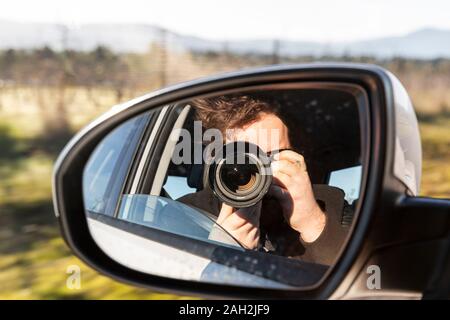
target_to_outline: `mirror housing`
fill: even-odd
[[[404,88],[392,74],[378,66],[359,64],[320,64],[266,67],[225,74],[180,84],[154,92],[115,107],[80,131],[68,144],[61,153],[55,165],[53,179],[53,195],[55,212],[65,241],[79,258],[98,271],[121,281],[158,290],[193,295],[224,298],[358,298],[375,294],[366,286],[368,266],[377,265],[383,271],[382,290],[375,290],[376,295],[418,297],[430,284],[431,273],[435,265],[428,263],[421,264],[421,260],[434,261],[439,258],[438,243],[430,244],[429,240],[444,238],[449,227],[448,203],[409,197],[417,195],[421,170],[421,149],[417,121],[408,96]],[[364,89],[369,101],[368,110],[364,110],[361,125],[366,127],[367,152],[362,155],[366,164],[362,177],[362,186],[358,213],[351,231],[351,235],[341,252],[338,262],[328,270],[327,275],[317,285],[297,290],[287,290],[240,287],[219,284],[201,283],[155,276],[127,268],[113,260],[100,249],[90,234],[83,205],[82,178],[83,169],[95,147],[106,135],[123,122],[146,111],[198,96],[249,86],[287,83],[291,82],[342,82],[357,85]],[[436,209],[425,220],[419,208],[425,207]],[[405,269],[403,276],[398,276],[398,267]],[[410,264],[421,265],[414,269],[407,269]]]

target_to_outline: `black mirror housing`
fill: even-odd
[[[163,291],[218,298],[305,298],[309,299],[344,298],[358,298],[374,294],[364,284],[367,277],[367,267],[376,264],[383,270],[383,289],[375,293],[380,296],[399,295],[417,297],[430,286],[430,278],[422,276],[437,266],[431,263],[406,271],[403,277],[397,277],[395,266],[402,266],[426,259],[432,261],[439,259],[445,242],[450,227],[449,206],[447,201],[428,201],[410,197],[417,195],[420,180],[421,152],[417,121],[406,92],[396,78],[386,70],[373,65],[321,63],[302,65],[274,66],[225,74],[180,84],[152,93],[115,107],[80,131],[67,145],[56,162],[53,177],[53,193],[54,207],[64,239],[68,245],[79,258],[98,271],[118,280]],[[361,122],[366,151],[362,156],[366,165],[363,173],[358,213],[349,238],[340,253],[340,258],[323,279],[314,286],[297,290],[263,289],[259,288],[237,288],[233,286],[205,283],[198,283],[156,276],[130,269],[116,262],[102,251],[91,236],[84,214],[82,186],[82,173],[85,165],[99,141],[121,123],[139,114],[164,105],[169,105],[198,96],[251,86],[290,83],[296,82],[343,83],[354,85],[363,89],[368,101],[368,109],[361,112]],[[435,208],[427,218],[426,225],[430,228],[418,228],[423,218],[421,208]],[[409,131],[399,127],[399,118],[410,121]],[[410,154],[402,153],[402,144],[406,142]],[[406,163],[411,163],[408,171],[404,169]],[[411,244],[419,245],[417,251]],[[426,252],[426,256],[419,255]]]

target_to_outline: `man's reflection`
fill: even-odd
[[[207,211],[217,216],[217,223],[247,248],[293,257],[298,257],[306,261],[329,264],[333,262],[344,240],[348,230],[341,222],[345,204],[343,191],[337,188],[321,185],[312,185],[304,158],[301,154],[293,150],[289,129],[283,120],[281,108],[275,103],[244,95],[233,95],[194,101],[197,120],[201,121],[205,129],[215,128],[220,130],[224,138],[224,143],[235,141],[246,141],[256,144],[266,153],[275,153],[271,165],[273,176],[273,181],[267,196],[254,206],[247,208],[234,208],[218,200],[209,188],[180,198],[179,201]],[[262,132],[272,132],[277,134],[259,134]],[[209,237],[214,240],[214,230]]]

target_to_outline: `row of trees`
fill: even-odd
[[[47,47],[29,51],[12,49],[4,51],[0,53],[0,81],[5,85],[50,86],[75,86],[94,87],[105,86],[113,88],[117,88],[117,94],[121,96],[121,88],[131,85],[132,77],[130,63],[125,60],[123,56],[116,54],[104,47],[99,47],[90,52],[67,51],[59,52],[54,51]]]
[[[419,103],[425,105],[431,96],[434,104],[438,104],[441,109],[450,110],[450,59],[418,60],[401,58],[379,59],[372,57],[354,57],[348,56],[332,57],[325,56],[319,57],[305,56],[295,57],[249,54],[236,55],[226,50],[222,52],[183,52],[171,50],[170,46],[153,44],[146,53],[116,53],[105,47],[100,46],[91,51],[76,51],[70,50],[56,51],[48,47],[32,50],[16,50],[12,49],[0,51],[0,90],[5,87],[32,87],[37,89],[37,100],[42,99],[42,88],[49,87],[56,89],[57,113],[64,117],[67,101],[67,89],[71,87],[82,87],[88,93],[99,88],[106,88],[114,92],[116,102],[122,101],[129,96],[152,90],[165,85],[214,73],[273,63],[298,63],[314,61],[347,61],[379,64],[396,73]],[[96,94],[92,94],[93,103],[97,99]]]
[[[48,47],[32,50],[18,50],[12,49],[0,51],[0,81],[4,84],[37,85],[51,86],[58,85],[62,82],[68,85],[87,86],[95,87],[102,86],[116,87],[137,86],[166,85],[171,76],[171,71],[169,66],[171,53],[157,45],[152,45],[146,54],[118,54],[105,47],[100,46],[89,52],[68,50],[62,51],[55,51]],[[311,56],[285,57],[281,56],[274,59],[279,63],[294,63],[314,61],[347,61],[380,64],[401,75],[406,74],[417,74],[450,77],[450,59],[418,60],[402,58],[382,59],[377,59],[373,57],[331,56],[315,57]],[[185,73],[187,79],[192,68],[192,63],[207,69],[214,68],[227,70],[241,67],[272,64],[274,60],[273,55],[258,55],[254,54],[238,55],[225,52],[197,52],[191,53],[181,68],[176,71],[180,74]]]

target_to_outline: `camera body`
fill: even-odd
[[[215,154],[211,155],[210,160],[206,163],[204,168],[203,185],[210,188],[217,197],[223,202],[235,208],[244,208],[252,206],[259,202],[265,196],[268,191],[272,181],[272,173],[270,165],[271,161],[270,157],[255,144],[243,141],[237,141],[225,144],[220,150],[215,150]]]

